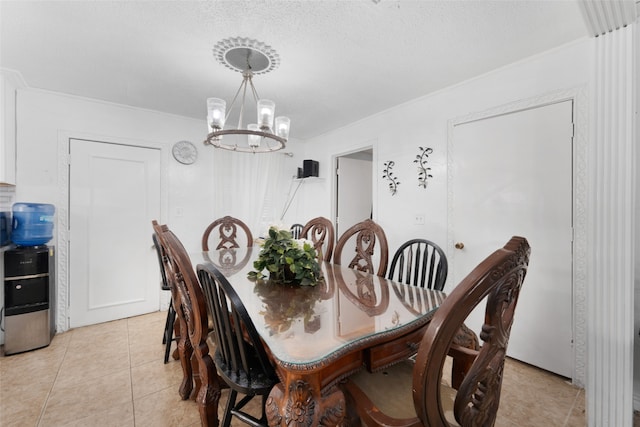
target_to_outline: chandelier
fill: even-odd
[[[290,118],[282,116],[275,117],[275,103],[268,99],[260,99],[253,83],[253,76],[257,74],[264,74],[276,68],[279,64],[279,55],[270,47],[254,39],[242,38],[231,38],[222,40],[215,45],[213,51],[218,62],[233,70],[241,73],[243,78],[241,84],[228,108],[226,102],[219,98],[207,98],[207,119],[209,131],[204,144],[232,151],[256,153],[276,151],[285,148],[289,134],[290,124]],[[238,116],[237,127],[225,127],[232,114]],[[245,114],[248,118],[255,109],[254,121],[244,125]],[[250,92],[249,97],[253,98],[253,107],[247,107],[247,92]]]

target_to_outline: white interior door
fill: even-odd
[[[69,307],[71,327],[93,324],[132,316],[159,310],[158,265],[151,238],[151,220],[160,217],[160,150],[133,146],[72,139],[70,143],[70,163],[69,216],[70,237],[69,248],[70,290]]]
[[[464,244],[464,249],[455,249],[451,258],[455,285],[483,259],[514,235],[526,236],[532,249],[529,268],[519,300],[509,345],[509,356],[567,377],[572,377],[573,358],[572,343],[572,144],[572,100],[455,125],[452,140],[452,240]],[[481,310],[476,310],[468,325],[478,332],[484,314]]]
[[[372,160],[369,158],[361,158],[356,154],[338,157],[337,172],[336,235],[337,239],[349,228],[359,222],[371,217],[372,211]],[[370,156],[370,150],[367,150],[367,156]]]

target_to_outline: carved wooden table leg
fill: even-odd
[[[275,386],[270,393],[265,406],[269,426],[293,426],[297,427],[308,426],[337,426],[344,418],[346,410],[344,395],[341,390],[335,387],[323,397],[318,377],[311,375],[296,375],[288,374],[286,384],[280,383]]]

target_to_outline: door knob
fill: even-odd
[[[456,244],[454,245],[456,249],[463,249],[464,247],[464,243],[460,242],[456,242],[458,243],[454,243]]]

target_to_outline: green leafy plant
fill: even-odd
[[[253,265],[255,270],[248,273],[250,279],[261,279],[268,276],[271,281],[285,283],[297,283],[304,286],[312,286],[322,279],[320,267],[317,260],[317,254],[312,242],[302,239],[293,239],[289,231],[272,226],[269,230],[268,236],[264,241],[260,252]],[[267,270],[266,275],[263,271]]]

